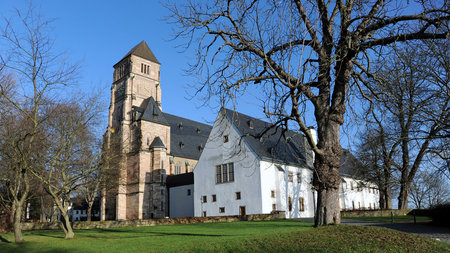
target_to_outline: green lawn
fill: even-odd
[[[445,252],[450,250],[450,245],[428,239],[383,228],[338,225],[314,229],[311,224],[288,220],[278,221],[219,223],[157,226],[153,227],[136,227],[109,229],[77,230],[75,239],[69,240],[63,239],[64,235],[62,231],[40,231],[24,232],[26,243],[19,245],[0,241],[0,252],[146,252],[300,252],[359,252],[363,251],[380,252]],[[5,240],[13,241],[13,233],[4,233],[0,235]]]
[[[347,217],[344,219],[351,219],[367,221],[373,221],[390,223],[391,221],[391,216],[381,216],[379,217]],[[410,222],[414,222],[414,216],[408,215],[404,216],[394,216],[394,223]],[[420,216],[416,216],[416,221],[419,222],[430,222],[431,218],[430,217]]]

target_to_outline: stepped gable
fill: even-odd
[[[281,164],[293,165],[312,168],[313,164],[312,157],[312,153],[303,134],[288,130],[285,133],[286,140],[282,135],[284,128],[280,127],[269,130],[261,139],[254,137],[262,133],[267,128],[271,126],[271,124],[253,117],[224,108],[223,108],[228,118],[236,127],[245,140],[250,146],[253,151],[263,160]]]
[[[145,41],[143,41],[141,42],[130,50],[118,63],[119,63],[124,59],[131,55],[134,55],[153,62],[161,65],[153,53],[150,49]]]
[[[164,113],[161,110],[156,102],[153,97],[149,97],[151,98],[146,99],[143,104],[145,109],[143,111],[142,108],[134,107],[137,111],[141,113],[141,117],[138,117],[138,119],[148,121],[165,125],[169,125]]]
[[[171,147],[171,155],[186,158],[198,160],[204,148],[211,130],[212,128],[211,126],[198,122],[191,120],[166,113],[163,113],[164,117],[167,121],[171,128]]]

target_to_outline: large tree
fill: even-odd
[[[390,59],[386,59],[375,64],[376,71],[372,76],[371,89],[365,92],[372,95],[371,115],[368,119],[372,124],[374,129],[392,143],[387,153],[398,153],[397,158],[389,157],[390,161],[391,173],[398,172],[400,190],[398,200],[398,209],[407,209],[411,185],[417,173],[430,151],[436,152],[436,147],[441,145],[441,140],[448,138],[450,114],[450,89],[448,85],[450,80],[450,68],[448,64],[449,43],[441,43],[433,41],[426,43],[412,43],[402,47],[394,47]],[[385,144],[380,148],[385,148]]]
[[[13,85],[16,92],[9,93],[11,83],[2,81],[0,85],[0,94],[2,101],[12,109],[4,113],[4,117],[11,119],[4,122],[10,122],[4,129],[10,129],[8,141],[9,161],[3,169],[9,171],[8,175],[13,176],[15,188],[10,190],[10,193],[15,192],[13,198],[15,242],[23,242],[23,237],[21,231],[21,220],[24,204],[30,191],[30,171],[38,165],[37,148],[40,141],[40,126],[44,119],[42,111],[45,107],[47,98],[54,93],[53,88],[66,84],[72,80],[77,69],[76,66],[65,63],[63,55],[55,53],[53,46],[53,42],[49,37],[48,22],[40,17],[31,6],[24,11],[16,10],[15,15],[1,22],[0,39],[0,67],[5,74],[12,77],[15,81]],[[10,179],[10,187],[12,182]]]
[[[340,168],[340,157],[343,151],[340,142],[340,128],[343,123],[351,78],[359,78],[361,72],[370,72],[370,58],[383,51],[383,46],[411,40],[444,39],[450,35],[447,31],[439,32],[439,28],[450,19],[448,1],[425,1],[417,2],[370,0],[362,1],[349,0],[327,1],[323,0],[311,1],[292,0],[288,1],[230,1],[191,1],[167,5],[172,13],[170,20],[179,26],[175,37],[187,39],[187,46],[195,44],[197,60],[189,71],[205,77],[197,87],[208,98],[219,96],[223,103],[254,88],[253,92],[262,91],[260,95],[265,114],[274,118],[275,126],[292,122],[306,135],[309,143],[316,155],[314,167],[314,186],[318,193],[317,209],[315,217],[315,225],[340,223],[339,200]],[[308,129],[308,123],[302,111],[312,105],[319,140],[316,144]]]

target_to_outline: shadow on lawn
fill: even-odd
[[[133,238],[149,236],[149,235],[154,236],[181,236],[204,237],[225,237],[229,235],[207,234],[184,233],[171,232],[149,231],[143,231],[127,230],[105,229],[96,229],[97,233],[98,231],[100,235],[83,235],[83,237],[96,238],[102,238],[106,239],[110,238]],[[114,236],[114,233],[130,233],[130,235],[128,236]],[[143,236],[138,236],[135,234],[140,234]]]
[[[11,242],[1,236],[0,237],[0,241],[4,243],[11,243]]]

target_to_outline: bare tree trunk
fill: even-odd
[[[60,213],[63,218],[63,224],[62,228],[65,233],[65,239],[71,239],[75,237],[71,224],[69,217],[67,213],[67,208],[65,208],[65,207],[58,197],[59,196],[52,195],[53,198],[58,209],[59,209]]]
[[[17,243],[23,243],[24,241],[23,234],[22,236],[21,223],[22,215],[23,209],[22,211],[23,205],[22,207],[23,201],[15,201],[14,206],[14,220],[13,227],[15,239],[16,244]]]
[[[91,216],[93,203],[88,203],[87,217],[87,221],[91,221]]]
[[[332,122],[328,124],[328,127],[318,127],[319,136],[326,136],[330,138],[323,138],[319,139],[318,146],[327,152],[322,155],[317,155],[314,165],[315,170],[314,177],[314,185],[318,192],[317,208],[315,218],[315,226],[318,226],[330,224],[340,224],[339,188],[341,180],[339,172],[340,158],[342,154],[342,149],[339,140],[339,132],[340,124]]]
[[[71,226],[70,220],[68,214],[67,216],[67,212],[61,212],[61,214],[63,217],[63,229],[65,233],[65,239],[71,239],[75,237],[75,235]]]
[[[400,195],[399,193],[398,202],[398,209],[408,209],[408,200],[410,189],[410,184],[406,183],[405,184],[401,184]]]
[[[339,224],[340,222],[339,194],[339,188],[335,189],[328,188],[328,190],[323,188],[318,190],[318,196],[316,213],[315,218],[315,222],[316,226],[327,224]]]

